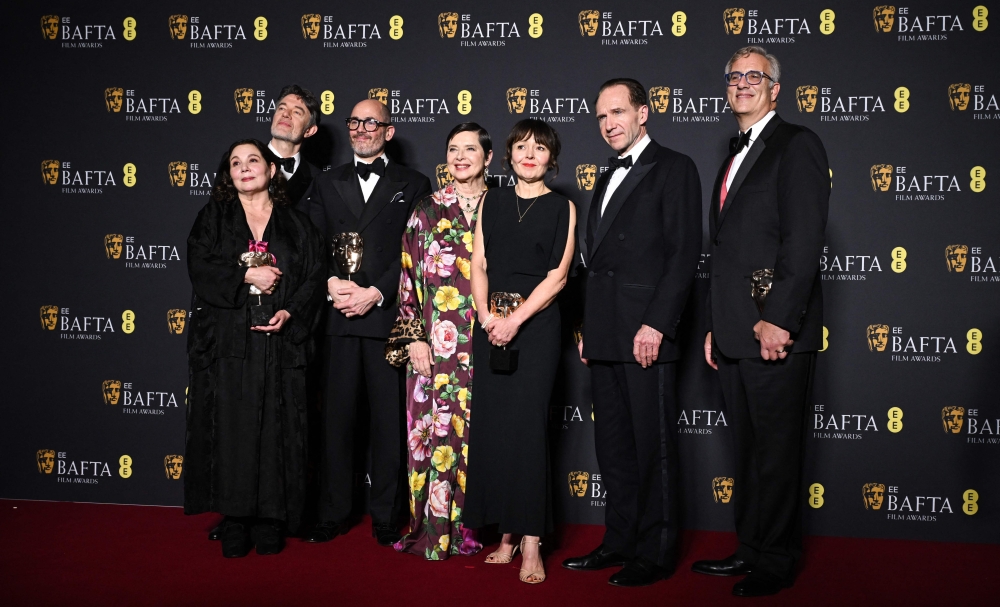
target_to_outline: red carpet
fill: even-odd
[[[807,538],[805,567],[795,586],[774,597],[742,600],[729,595],[733,580],[692,574],[689,567],[694,560],[725,556],[734,548],[734,534],[695,531],[685,535],[680,568],[670,580],[640,589],[615,588],[605,583],[612,570],[590,573],[569,572],[558,565],[564,557],[585,553],[600,541],[600,526],[566,526],[546,550],[547,582],[533,587],[517,581],[519,558],[508,566],[484,564],[480,555],[430,563],[416,556],[398,554],[374,543],[367,521],[326,545],[311,545],[292,539],[280,555],[223,560],[218,543],[204,539],[216,516],[185,517],[178,508],[166,508],[0,500],[0,604],[7,606],[162,605],[372,605],[460,607],[486,605],[513,607],[553,606],[714,605],[902,605],[990,605],[1000,598],[1000,546],[990,545],[816,537]]]

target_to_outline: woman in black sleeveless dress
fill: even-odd
[[[499,549],[487,557],[487,563],[509,563],[519,546],[523,556],[520,579],[533,585],[546,579],[539,551],[540,537],[552,529],[547,424],[549,404],[560,356],[560,315],[554,299],[565,284],[573,254],[576,214],[573,203],[545,187],[544,178],[549,170],[555,169],[560,146],[556,132],[545,122],[528,118],[516,124],[507,139],[505,160],[519,178],[516,187],[491,190],[481,203],[472,259],[472,290],[479,321],[473,336],[475,371],[476,438],[469,446],[468,481],[464,517],[466,526],[474,528],[497,523],[504,538]],[[526,300],[506,319],[490,315],[489,295],[500,292],[520,294]],[[489,363],[492,350],[502,347],[518,351],[517,369],[510,373],[495,372]],[[523,535],[520,544],[515,544],[513,535]]]

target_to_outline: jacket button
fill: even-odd
[[[618,236],[618,238],[621,242],[622,241],[625,239],[625,235],[620,233]]]
[[[714,241],[714,245],[716,246],[720,246],[721,244],[721,240],[717,238]]]
[[[382,251],[382,247],[377,247],[377,252],[381,252]]]
[[[608,271],[607,274],[609,277],[613,277],[614,276],[614,272],[612,271]]]
[[[593,277],[595,276],[595,272],[591,271],[588,274],[589,277]]]

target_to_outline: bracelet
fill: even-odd
[[[496,318],[494,315],[490,314],[486,320],[481,323],[481,327],[484,331],[488,325],[493,320]]]

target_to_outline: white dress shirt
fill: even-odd
[[[362,190],[363,196],[366,203],[375,188],[380,177],[375,172],[369,174],[367,180],[361,179],[360,174],[358,177],[359,183]],[[354,155],[354,164],[371,164],[375,160],[366,161]],[[380,157],[387,167],[388,164],[388,158],[384,152]]]
[[[602,217],[607,205],[616,190],[624,180],[631,168],[627,169],[619,167],[615,169],[610,178],[608,184],[601,206],[601,215]],[[627,154],[618,157],[620,160],[630,156],[634,165],[638,158],[645,149],[651,140],[647,133],[632,148]]]
[[[772,117],[776,114],[776,110],[771,110],[759,121],[750,127],[750,136],[748,145],[740,150],[735,156],[729,168],[726,183],[726,187],[727,193],[731,186],[732,182],[749,150]]]
[[[294,166],[292,172],[287,172],[283,167],[279,167],[283,175],[287,179],[291,179],[295,172],[299,167],[301,160],[301,154],[300,152],[291,157],[294,159]],[[282,158],[281,154],[275,149],[271,143],[269,143],[268,147],[274,154],[280,158]]]

